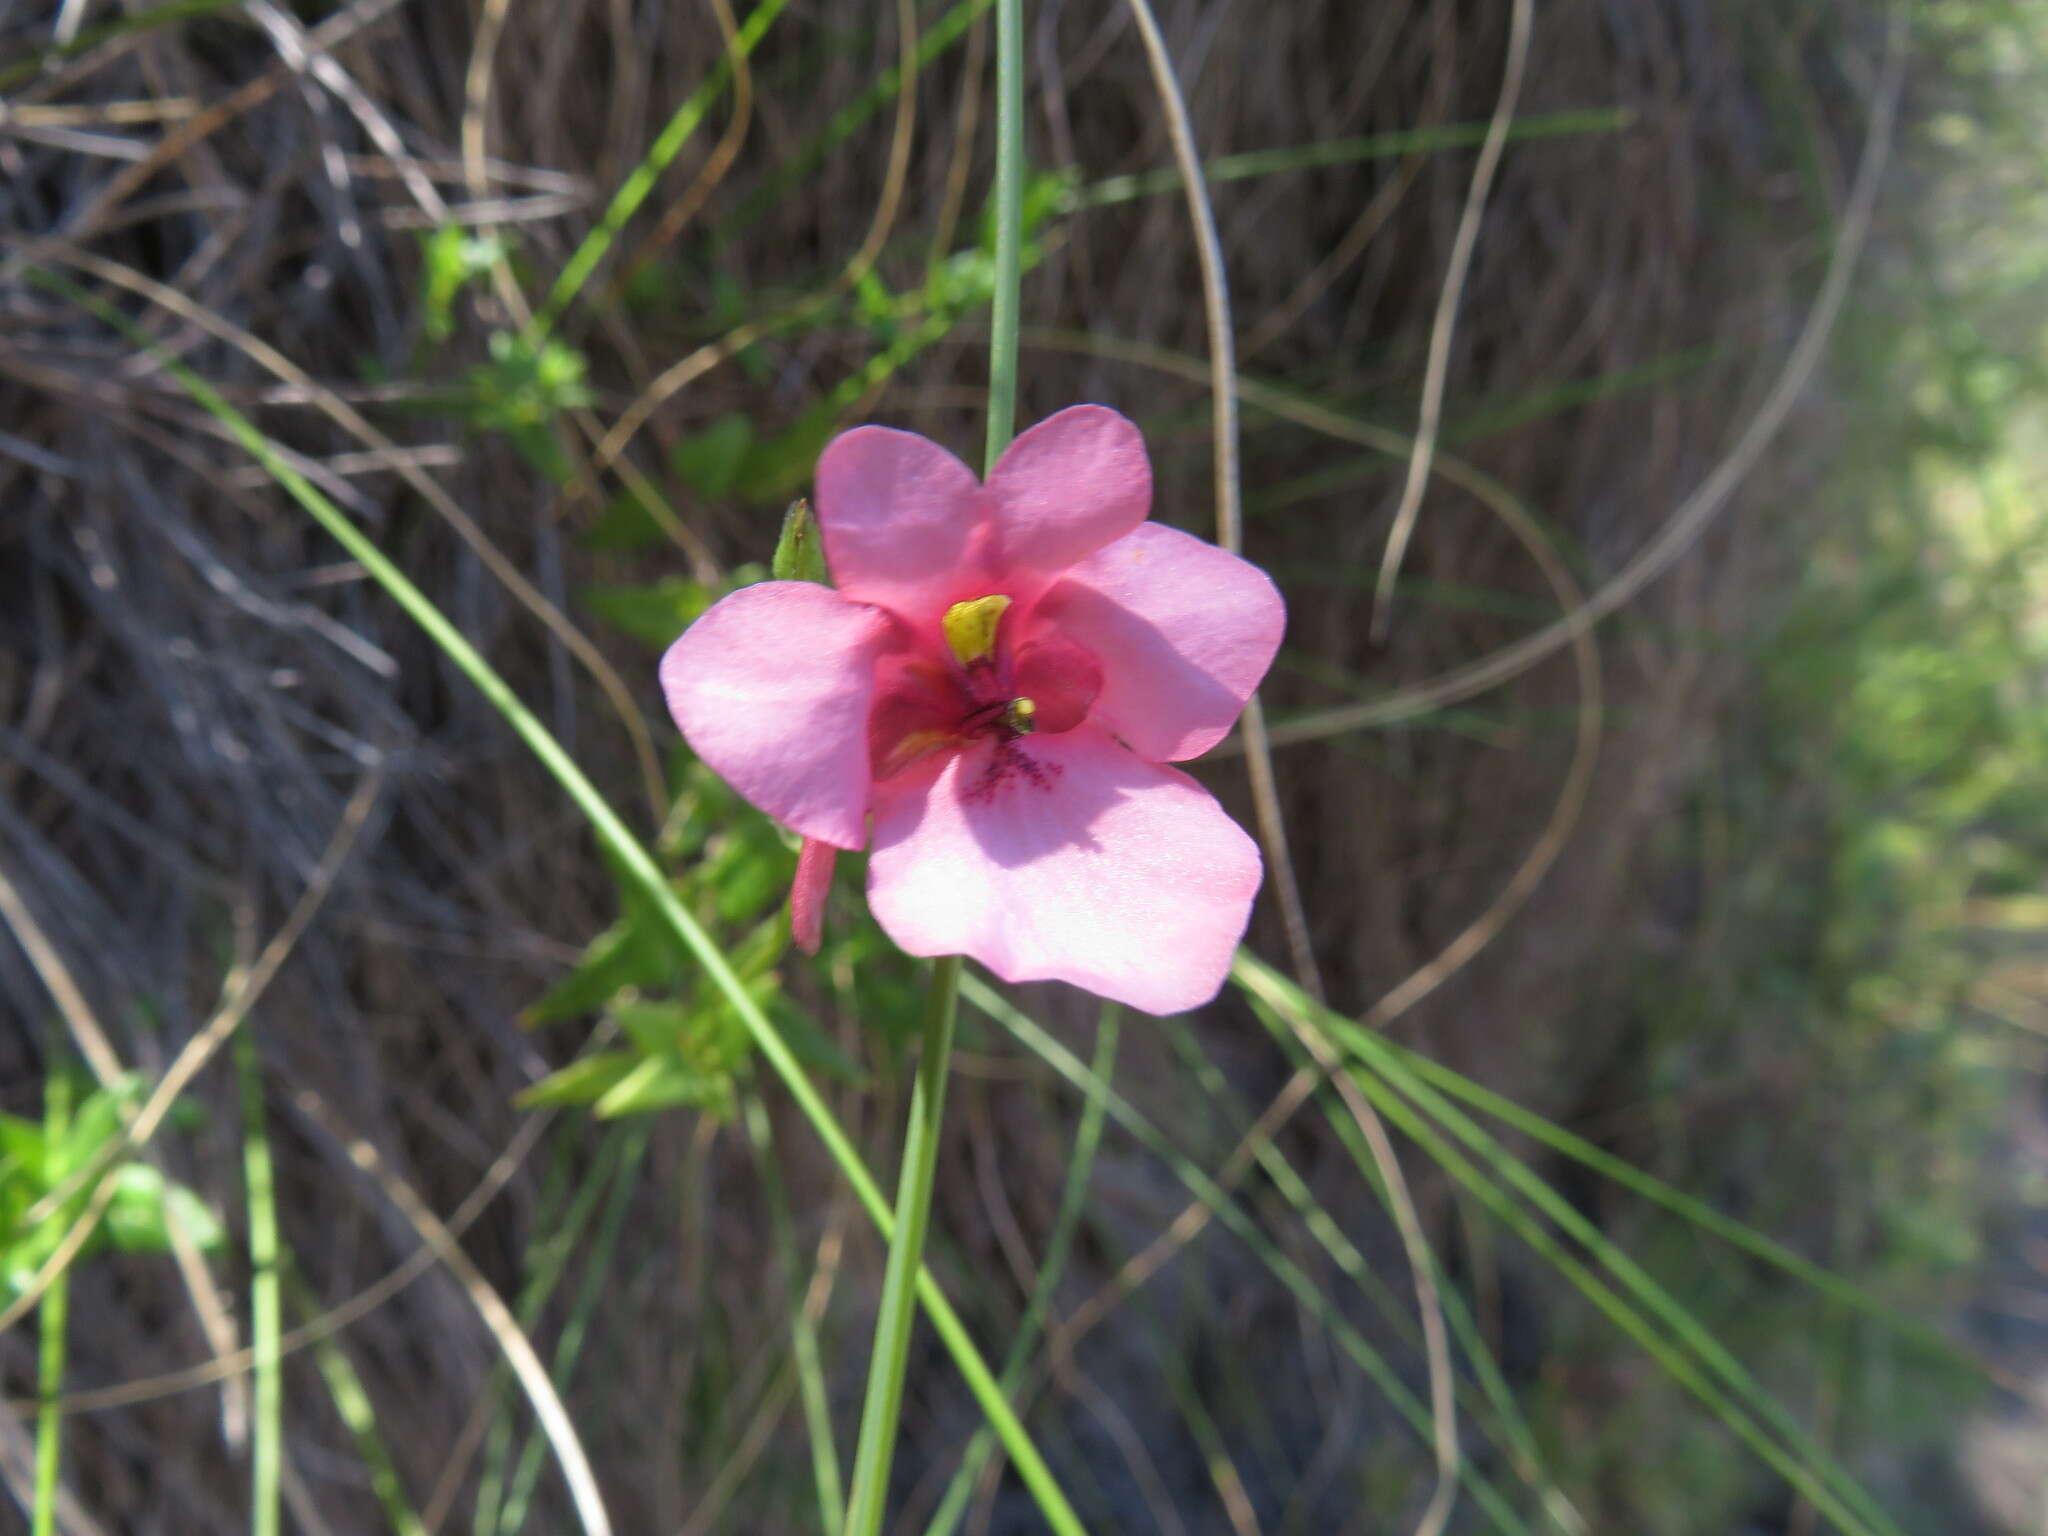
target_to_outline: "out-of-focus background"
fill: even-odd
[[[723,590],[756,577],[830,433],[878,420],[975,452],[985,398],[993,80],[988,0],[62,0],[0,0],[0,1249],[0,1530],[28,1529],[40,1440],[62,1431],[41,1499],[61,1532],[190,1535],[248,1529],[253,1467],[275,1449],[289,1530],[558,1533],[577,1518],[508,1344],[520,1331],[554,1381],[621,1533],[818,1531],[820,1441],[850,1451],[883,1250],[815,1140],[694,966],[653,937],[572,806],[486,701],[178,378],[181,363],[255,424],[487,655],[658,853],[884,1175],[899,1143],[919,977],[874,931],[845,870],[816,963],[785,948],[790,846],[681,750],[653,685],[658,650]],[[1389,1127],[1434,1255],[1457,1375],[1458,1531],[2031,1533],[2048,1528],[2048,942],[2043,469],[2048,466],[2048,16],[2024,0],[1543,0],[1521,50],[1510,0],[1156,0],[1219,223],[1237,348],[1245,549],[1285,590],[1291,623],[1265,698],[1307,944],[1270,882],[1248,943],[1350,1018],[1561,1127],[1494,1117],[1493,1168],[1545,1179],[1561,1207],[1506,1226],[1433,1144]],[[1190,1018],[1103,1023],[1090,999],[1048,985],[968,998],[935,1209],[932,1264],[992,1360],[1023,1343],[1016,1402],[1091,1531],[1408,1532],[1425,1518],[1441,1443],[1408,1262],[1351,1107],[1326,1090],[1245,1148],[1303,1049],[1238,987]],[[1029,4],[1022,420],[1096,399],[1144,427],[1165,521],[1215,532],[1208,323],[1168,113],[1125,0]],[[891,1529],[931,1530],[980,1419],[930,1334],[913,1351]],[[1435,471],[1377,632],[1375,594],[1453,278]],[[941,1529],[1042,1530],[1025,1487],[996,1460],[960,1482]],[[1195,771],[1249,821],[1246,763],[1231,745]],[[1651,1279],[1692,1333],[1595,1260],[1604,1243]],[[1783,1425],[1702,1364],[1718,1348],[1785,1411]],[[136,1149],[137,1116],[166,1076],[203,1061]],[[60,1245],[110,1168],[104,1224],[75,1254]],[[1107,1124],[1085,1112],[1090,1074],[1122,1096]],[[1646,1351],[1601,1298],[1680,1344]],[[1499,167],[1467,213],[1496,117]]]

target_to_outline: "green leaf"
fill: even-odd
[[[516,1095],[513,1102],[520,1109],[581,1105],[595,1102],[644,1062],[636,1052],[620,1050],[599,1052],[583,1057],[546,1077]]]
[[[114,1191],[101,1229],[113,1247],[125,1253],[159,1253],[171,1250],[170,1222],[174,1213],[185,1234],[202,1249],[217,1247],[225,1239],[222,1225],[209,1207],[191,1190],[171,1182],[157,1169],[147,1163],[129,1162],[112,1174]]]
[[[752,425],[745,415],[726,415],[701,432],[678,443],[670,454],[671,469],[687,486],[706,498],[724,498],[732,492],[755,438]]]
[[[61,1151],[50,1160],[49,1174],[53,1180],[60,1179],[84,1165],[121,1133],[120,1109],[124,1093],[119,1083],[113,1091],[102,1090],[94,1093],[81,1104],[65,1133]]]
[[[684,1105],[723,1115],[729,1113],[734,1085],[729,1073],[704,1073],[693,1070],[671,1057],[649,1057],[628,1073],[599,1099],[594,1109],[599,1118],[610,1119]]]
[[[453,332],[453,303],[462,288],[505,258],[508,249],[502,237],[473,235],[454,223],[441,225],[422,237],[424,326],[430,339],[444,342]]]
[[[673,577],[644,585],[590,586],[578,593],[582,603],[611,625],[650,647],[665,648],[720,595],[702,583],[687,578]]]
[[[790,504],[785,516],[771,566],[773,578],[777,580],[810,582],[827,586],[832,585],[819,535],[818,526],[808,500],[800,497]]]
[[[630,914],[595,938],[575,967],[521,1015],[521,1022],[530,1027],[596,1012],[608,1007],[620,992],[630,987],[657,986],[671,982],[680,968],[671,948],[643,921]]]
[[[614,1003],[608,1013],[643,1055],[651,1056],[674,1052],[692,1025],[694,1010],[679,1001],[634,999]]]
[[[11,1188],[16,1181],[32,1186],[38,1192],[47,1187],[46,1166],[47,1150],[43,1127],[40,1123],[11,1115],[0,1114],[0,1189]]]

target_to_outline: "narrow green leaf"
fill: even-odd
[[[605,1051],[588,1055],[549,1075],[515,1096],[513,1103],[521,1109],[594,1103],[644,1060],[638,1053],[627,1051]]]

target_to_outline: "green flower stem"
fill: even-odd
[[[990,373],[985,466],[990,471],[1013,438],[1015,425],[1022,250],[1023,124],[1023,37],[1022,0],[1000,0],[997,9],[997,79],[995,205],[995,261],[990,346]]]
[[[956,1015],[961,958],[949,955],[933,962],[922,1047],[909,1110],[896,1210],[896,1227],[887,1262],[854,1465],[845,1536],[879,1536],[886,1508],[890,1468],[897,1436],[914,1312],[910,1281],[919,1264],[927,1228]]]
[[[909,1296],[909,1278],[918,1272],[927,1228],[957,1004],[961,959],[956,956],[938,958],[933,966],[923,1042],[906,1131],[893,1236],[880,1301],[844,1536],[879,1536],[886,1511],[889,1476],[898,1430],[914,1311]],[[1022,244],[1023,122],[1023,0],[997,0],[996,217],[986,461],[991,471],[1015,433]]]
[[[624,877],[653,907],[673,939],[699,963],[712,986],[729,1002],[761,1054],[783,1083],[885,1239],[894,1232],[894,1217],[859,1153],[788,1045],[731,967],[721,950],[678,898],[665,873],[564,748],[453,624],[371,539],[287,461],[263,434],[217,391],[111,304],[55,273],[31,268],[32,279],[101,319],[154,359],[376,580],[500,714],[582,813]],[[917,1295],[971,1392],[1057,1536],[1080,1536],[1082,1525],[946,1297],[928,1270],[917,1275]]]

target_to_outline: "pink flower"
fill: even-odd
[[[1224,737],[1272,660],[1285,620],[1273,583],[1257,568],[1193,536],[1147,520],[1152,474],[1138,430],[1118,412],[1086,404],[1063,411],[1018,437],[984,484],[954,456],[917,434],[866,426],[837,437],[820,456],[814,501],[835,588],[782,580],[745,587],[716,603],[665,654],[660,674],[671,712],[693,749],[747,799],[806,838],[791,902],[798,941],[814,951],[833,855],[873,840],[867,889],[873,914],[900,948],[919,957],[964,953],[1009,982],[1058,978],[1156,1015],[1205,1003],[1220,988],[1262,875],[1258,848],[1197,782],[1166,764],[1199,755]]]

